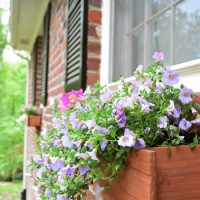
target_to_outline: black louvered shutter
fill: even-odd
[[[86,85],[86,71],[87,43],[87,19],[88,1],[86,0],[68,0],[68,5],[67,38],[67,55],[66,76],[66,84],[65,91],[67,92],[72,90],[73,89],[78,90],[81,88],[85,89]]]
[[[36,103],[36,84],[37,78],[36,80],[37,65],[37,41],[36,39],[35,44],[33,50],[33,55],[32,53],[33,59],[33,66],[32,81],[32,104],[35,105]]]
[[[49,44],[49,35],[50,17],[50,3],[47,10],[47,11],[44,17],[43,30],[42,48],[42,63],[41,61],[42,73],[41,90],[41,103],[45,105],[46,105],[47,97],[47,93],[48,75],[48,62]]]

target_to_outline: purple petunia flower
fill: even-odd
[[[192,125],[192,123],[188,121],[184,118],[180,121],[179,126],[179,127],[181,130],[188,131]]]
[[[43,128],[42,133],[41,131],[41,136],[46,137],[49,131],[47,128]]]
[[[42,167],[37,171],[36,176],[41,179],[42,179],[42,173],[45,172],[45,167]]]
[[[167,113],[172,112],[175,110],[174,103],[171,99],[170,101],[170,105],[166,108],[166,111]]]
[[[102,150],[103,152],[107,146],[108,142],[107,140],[101,140],[100,142],[100,146]]]
[[[199,114],[198,113],[196,109],[192,107],[191,110],[193,115]]]
[[[58,194],[57,196],[57,200],[68,200],[68,198],[64,195]]]
[[[138,150],[146,147],[145,141],[141,138],[138,138],[133,146],[136,150]]]
[[[179,140],[182,141],[184,140],[184,136],[178,136]]]
[[[194,92],[192,90],[187,88],[188,87],[185,87],[181,89],[179,96],[179,98],[183,104],[186,104],[192,101],[191,94]]]
[[[162,80],[163,78],[163,83],[166,85],[171,86],[178,83],[179,81],[179,73],[171,71],[172,70],[166,70],[163,75]]]
[[[160,117],[158,123],[157,122],[157,127],[162,128],[166,128],[167,127],[167,123],[168,119],[165,115],[164,117]]]
[[[71,148],[74,144],[72,139],[72,142],[69,138],[69,135],[65,135],[63,136],[62,136],[61,140],[64,147],[69,148]]]
[[[98,135],[101,136],[108,134],[109,134],[109,130],[105,128],[99,126],[95,126],[94,130],[97,130],[98,131]]]
[[[73,128],[75,129],[79,127],[79,121],[77,117],[77,114],[74,112],[72,112],[70,116],[70,121],[72,125]]]
[[[94,119],[90,120],[85,121],[85,125],[89,128],[87,129],[90,129],[94,127],[96,123]]]
[[[64,162],[61,160],[56,160],[55,158],[51,158],[51,161],[49,165],[52,170],[54,171],[58,171],[60,169],[64,168]]]
[[[78,149],[80,149],[82,144],[82,141],[75,141],[74,144]]]
[[[76,167],[72,166],[74,167],[68,167],[70,166],[66,167],[65,167],[61,169],[60,173],[63,175],[65,174],[65,175],[69,176],[73,174],[76,170]]]
[[[84,145],[86,147],[87,147],[92,150],[93,148],[92,143],[88,141],[86,141]]]
[[[134,138],[130,135],[123,135],[125,136],[121,136],[118,142],[119,145],[124,147],[128,146],[126,147],[130,147],[134,146],[135,142]]]
[[[135,80],[131,80],[130,82],[132,86],[132,88],[130,88],[134,91],[132,92],[136,94],[138,93],[140,84],[136,81]]]
[[[138,65],[137,69],[136,67],[136,72],[142,73],[143,71],[143,65]]]
[[[165,88],[163,83],[159,82],[156,82],[156,86],[155,89],[158,93],[162,93],[164,88]]]
[[[46,197],[52,197],[51,192],[52,191],[48,188],[46,188],[44,193]]]
[[[130,135],[134,137],[135,137],[135,133],[132,131],[126,128],[124,134],[125,135]]]
[[[200,117],[196,118],[197,119],[190,121],[194,124],[200,125]]]
[[[152,58],[157,62],[164,60],[164,56],[163,52],[156,52],[154,53]]]
[[[144,104],[141,104],[142,108],[140,109],[145,113],[149,113],[150,111],[149,105],[145,104],[147,105]]]
[[[108,102],[112,99],[113,95],[113,92],[111,91],[107,91],[107,92],[101,95],[101,99],[103,103]]]
[[[87,152],[88,155],[94,160],[98,160],[97,155],[96,156],[97,150],[95,149],[94,148],[92,152]]]
[[[124,113],[121,115],[117,115],[116,114],[115,119],[119,126],[119,127],[123,128],[121,127],[125,127],[125,126],[127,119],[126,115]]]
[[[53,145],[59,147],[61,146],[61,140],[59,138],[55,137],[53,139]]]
[[[42,164],[43,160],[42,159],[39,155],[34,153],[32,156],[34,162],[38,164]]]
[[[125,109],[124,105],[121,103],[117,106],[116,113],[118,115],[120,115],[124,113],[124,109]]]
[[[101,197],[101,192],[103,188],[97,183],[96,184],[95,196],[97,200],[98,199]]]
[[[178,105],[177,106],[175,109],[172,113],[172,114],[176,119],[180,117],[181,111],[181,107],[182,106]]]
[[[146,133],[148,134],[150,131],[151,130],[150,127],[146,127],[145,130]]]
[[[80,174],[83,175],[89,170],[89,167],[86,165],[82,165],[84,166],[79,167]]]

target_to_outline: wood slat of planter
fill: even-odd
[[[165,147],[157,148],[153,148],[156,152],[157,179],[157,189],[158,199],[165,200],[173,200],[171,199],[180,200],[200,200],[200,144],[193,150],[191,150],[189,146],[185,146],[171,147],[171,156],[168,155]]]

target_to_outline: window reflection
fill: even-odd
[[[191,60],[200,58],[200,50],[199,46],[200,42],[200,3],[199,1],[189,0],[185,0],[176,6],[176,19],[175,26],[175,64],[180,63]]]
[[[149,51],[148,54],[148,63],[149,65],[152,61],[152,57],[153,53],[157,51],[161,51],[164,52],[165,56],[165,62],[169,63],[170,61],[170,21],[171,11],[168,11],[163,14],[156,20],[154,22],[150,23],[149,28],[150,32],[149,30],[148,44],[149,44],[147,47]]]

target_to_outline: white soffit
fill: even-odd
[[[49,1],[50,0],[11,0],[11,11],[10,22],[11,40],[11,44],[15,49],[20,50],[24,50],[30,52],[31,52],[36,38],[38,36],[41,29],[42,24],[44,15],[46,11]]]

